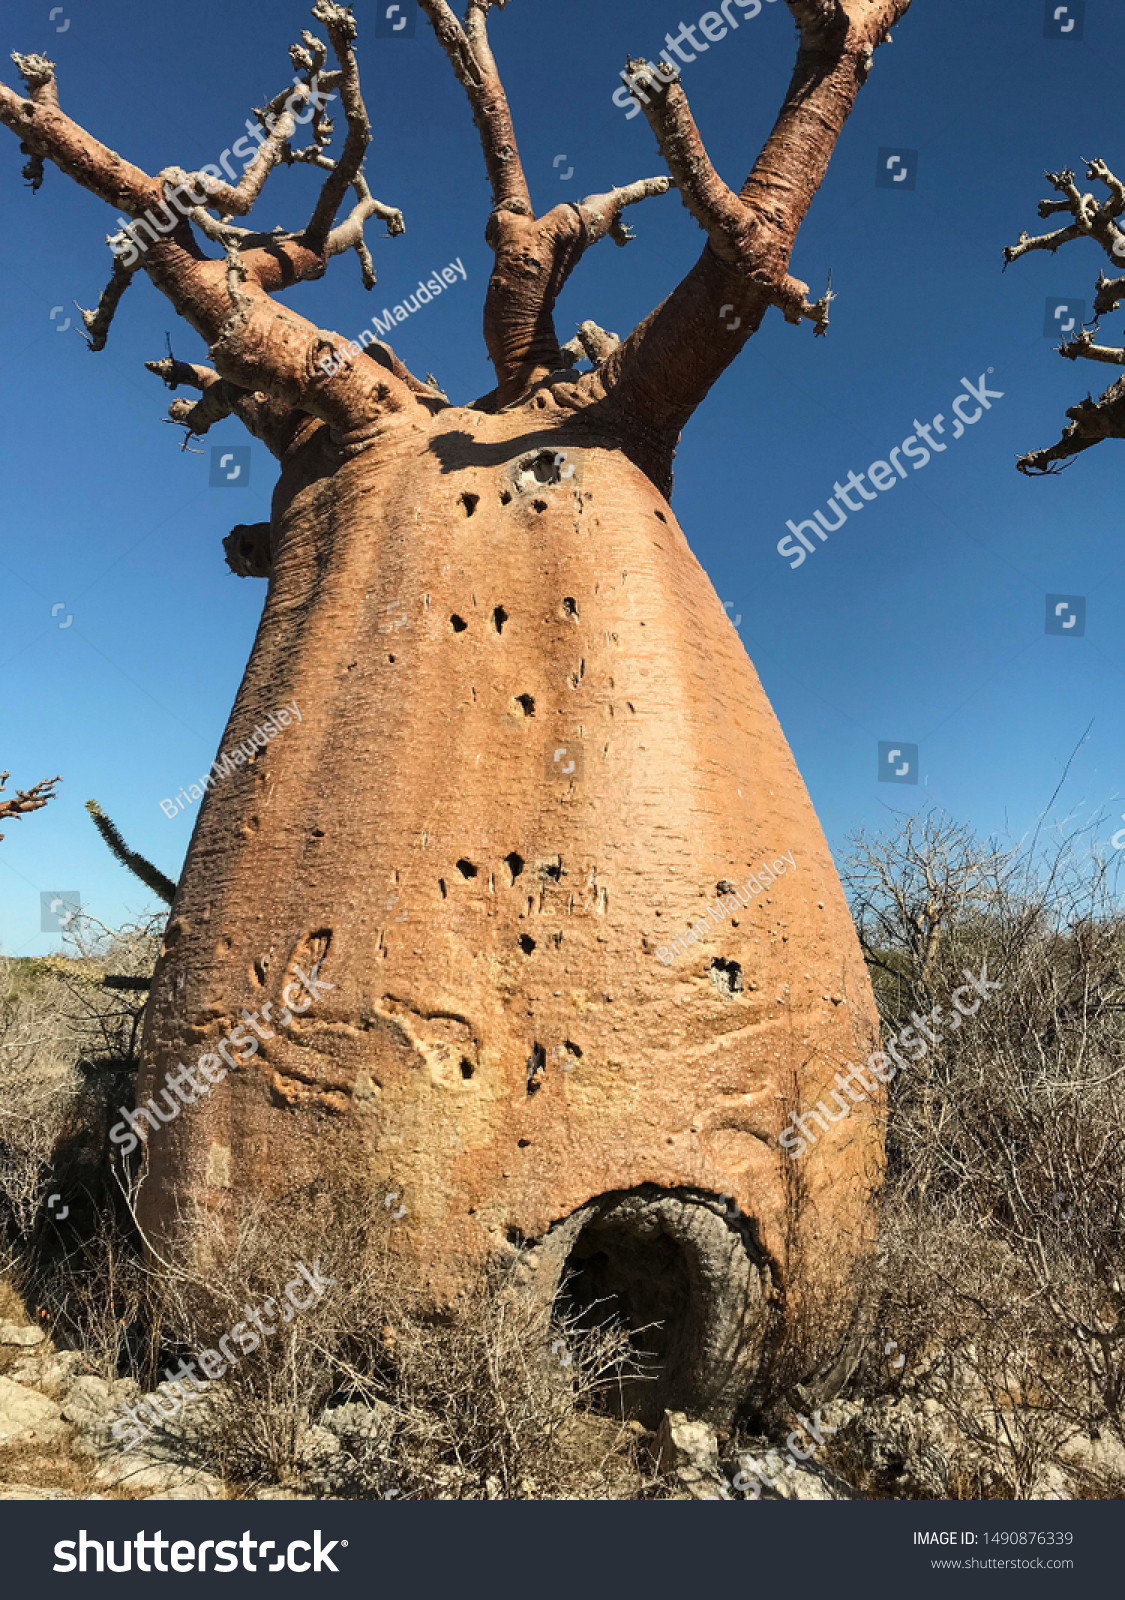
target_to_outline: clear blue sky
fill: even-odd
[[[836,852],[852,829],[934,801],[984,833],[1027,831],[1091,721],[1057,810],[1084,816],[1104,806],[1106,843],[1125,809],[1122,445],[1105,443],[1056,480],[1028,481],[1013,470],[1017,453],[1055,441],[1068,405],[1107,386],[1112,370],[1062,362],[1043,333],[1046,297],[1091,299],[1103,256],[1091,243],[1028,258],[1001,275],[1001,248],[1037,222],[1044,172],[1100,155],[1125,174],[1120,81],[1125,15],[1119,0],[1087,0],[1083,40],[1044,40],[1044,0],[917,0],[865,86],[797,245],[792,268],[819,295],[830,271],[837,296],[826,340],[773,314],[688,427],[678,456],[674,505],[689,540],[739,625]],[[0,849],[0,949],[29,955],[59,947],[39,926],[39,891],[79,891],[84,906],[109,924],[152,903],[98,840],[82,806],[96,796],[134,846],[177,875],[197,808],[169,820],[158,805],[212,761],[250,648],[265,586],[229,575],[219,541],[235,522],[265,519],[277,464],[233,422],[182,454],[180,431],[161,422],[170,396],[141,364],[166,352],[200,360],[203,346],[139,274],[99,355],[59,325],[95,300],[108,277],[111,212],[52,168],[36,196],[22,184],[16,139],[0,129],[0,180],[8,246],[0,262],[5,311],[0,342],[7,512],[0,556],[0,764],[21,788],[59,772],[65,780],[49,809],[7,825]],[[376,37],[376,4],[358,0],[360,64],[375,134],[366,166],[374,193],[406,212],[406,236],[371,240],[380,284],[365,295],[353,255],[290,297],[303,312],[348,336],[455,257],[469,277],[397,330],[400,355],[463,402],[492,387],[481,330],[488,192],[465,97],[420,14],[413,37]],[[303,4],[67,0],[52,21],[46,0],[7,0],[3,47],[55,59],[63,107],[107,144],[149,170],[211,162],[243,132],[244,119],[292,77],[285,48],[310,21]],[[490,23],[537,207],[662,171],[649,127],[611,103],[626,54],[656,56],[665,32],[696,21],[704,6],[656,0],[515,0]],[[685,86],[715,165],[738,188],[772,123],[791,69],[795,33],[781,0],[775,0],[684,69]],[[631,212],[638,239],[623,252],[604,242],[581,265],[558,307],[562,338],[587,316],[624,336],[695,260],[703,239],[674,193]],[[796,571],[776,553],[787,524],[826,508],[834,481],[865,470],[937,413],[985,371],[1003,398],[943,454],[853,517]],[[315,175],[294,169],[273,175],[252,220],[293,226],[308,215]],[[248,488],[208,488],[211,444],[252,444]],[[878,741],[920,745],[922,786],[877,782]],[[1045,635],[1046,593],[1087,596],[1085,637]],[[879,149],[917,151],[914,189],[875,187]],[[1121,343],[1119,317],[1103,324],[1103,338]]]

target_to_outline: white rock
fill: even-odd
[[[68,1430],[61,1418],[61,1409],[57,1403],[9,1379],[0,1377],[0,1443],[7,1444],[40,1442],[56,1438]]]
[[[25,1347],[35,1346],[45,1342],[47,1335],[43,1329],[34,1325],[20,1325],[0,1321],[0,1346]]]

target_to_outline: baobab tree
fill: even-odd
[[[372,282],[365,221],[403,228],[398,209],[375,197],[351,11],[317,0],[312,32],[289,52],[298,80],[262,110],[237,183],[215,168],[148,174],[99,143],[61,109],[51,63],[15,56],[27,93],[0,93],[0,117],[20,138],[34,185],[49,160],[131,221],[113,240],[113,277],[85,324],[96,349],[134,273],[143,271],[208,343],[209,366],[160,359],[149,370],[200,395],[170,408],[196,435],[233,415],[280,461],[269,525],[235,530],[226,551],[236,570],[269,578],[262,619],[222,747],[261,743],[204,796],[154,978],[132,1136],[144,1143],[138,1214],[163,1249],[190,1248],[178,1217],[195,1203],[236,1214],[245,1197],[311,1206],[352,1191],[384,1204],[394,1246],[435,1302],[448,1303],[492,1259],[516,1247],[531,1292],[609,1305],[656,1344],[657,1374],[637,1406],[652,1415],[672,1402],[719,1415],[753,1390],[806,1307],[805,1376],[835,1361],[834,1322],[816,1296],[869,1249],[881,1159],[877,1081],[843,1098],[832,1085],[877,1042],[877,1017],[845,900],[811,803],[757,677],[667,503],[680,431],[771,309],[823,333],[829,305],[788,272],[794,241],[860,88],[910,0],[785,0],[799,33],[795,68],[774,127],[738,191],[711,164],[672,63],[627,65],[667,172],[536,214],[486,25],[492,0],[470,0],[462,22],[443,0],[418,0],[470,102],[491,191],[485,236],[495,258],[483,309],[495,389],[471,403],[454,403],[374,336],[355,345],[284,307],[283,292],[351,250]],[[589,323],[561,345],[552,318],[557,295],[592,245],[628,242],[625,211],[675,189],[706,237],[685,279],[621,341]],[[276,168],[296,161],[326,174],[307,224],[265,235],[240,225]],[[788,1117],[832,1093],[844,1108],[796,1164],[777,1144]],[[337,96],[347,130],[335,156],[325,96]],[[731,4],[706,26],[739,26]],[[202,1082],[181,1076],[203,1051]]]
[[[1016,244],[1004,249],[1006,266],[1033,251],[1055,251],[1076,239],[1091,239],[1103,249],[1117,268],[1125,265],[1125,232],[1118,222],[1125,210],[1125,186],[1101,158],[1087,162],[1087,180],[1100,184],[1108,192],[1100,198],[1093,193],[1079,191],[1074,171],[1047,172],[1044,177],[1061,198],[1040,200],[1038,210],[1042,220],[1065,212],[1072,221],[1036,237],[1022,231]],[[1090,396],[1065,412],[1071,421],[1056,444],[1024,454],[1017,462],[1018,470],[1028,475],[1056,475],[1075,456],[1108,438],[1125,438],[1125,377],[1114,382],[1096,401]],[[1093,328],[1085,327],[1059,347],[1059,354],[1067,360],[1087,360],[1120,367],[1125,365],[1125,349],[1097,341],[1099,319],[1117,310],[1125,296],[1125,276],[1108,277],[1103,270],[1099,272],[1093,304]]]

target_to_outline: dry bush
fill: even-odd
[[[155,962],[158,918],[113,932],[84,916],[73,921],[67,934],[72,956],[29,961],[0,960],[0,1266],[29,1305],[49,1321],[57,1342],[88,1345],[96,1367],[107,1375],[122,1361],[122,1316],[129,1326],[138,1290],[124,1286],[134,1270],[128,1213],[109,1155],[108,1128],[120,1105],[131,1106],[145,991],[105,988],[105,972],[146,980]]]
[[[194,1460],[239,1485],[306,1484],[317,1492],[356,1497],[534,1498],[637,1493],[636,1432],[605,1416],[606,1401],[635,1362],[625,1331],[562,1325],[520,1289],[510,1269],[483,1283],[448,1316],[437,1320],[401,1288],[385,1208],[373,1216],[339,1201],[312,1222],[305,1206],[290,1216],[251,1207],[234,1227],[212,1216],[191,1218],[192,1259],[209,1261],[207,1271],[151,1263],[148,1316],[163,1370],[173,1349],[178,1357],[216,1348],[220,1337],[258,1308],[276,1330],[192,1405],[188,1436]],[[299,1262],[332,1284],[309,1310],[281,1318],[281,1287],[295,1277]]]
[[[902,1379],[920,1397],[934,1400],[963,1454],[960,1482],[968,1490],[1022,1498],[1041,1490],[1068,1437],[1125,1439],[1125,930],[1114,881],[1083,835],[1005,851],[979,844],[968,831],[934,815],[909,820],[896,836],[860,840],[845,874],[888,1035],[942,1003],[941,1042],[891,1083],[888,1099],[888,1176],[883,1205],[877,1322],[908,1356]],[[949,1026],[949,994],[984,966],[1004,986],[954,1031]],[[875,1357],[859,1380],[869,1394],[889,1382]]]

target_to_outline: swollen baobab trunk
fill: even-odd
[[[811,804],[759,682],[670,508],[671,462],[681,426],[772,305],[824,331],[828,308],[787,272],[793,240],[876,48],[908,0],[787,0],[801,31],[796,70],[774,131],[739,194],[712,169],[674,73],[630,63],[673,183],[708,239],[687,279],[622,343],[591,324],[561,348],[551,319],[556,294],[587,248],[607,235],[624,244],[623,208],[667,193],[668,177],[646,179],[535,218],[485,28],[486,2],[471,0],[462,25],[442,0],[420,0],[470,99],[493,190],[487,237],[497,256],[484,312],[497,389],[464,407],[412,376],[385,344],[359,349],[280,307],[274,296],[354,248],[371,278],[363,220],[399,215],[372,198],[360,166],[369,137],[347,10],[317,0],[340,69],[310,34],[293,56],[304,81],[264,113],[261,146],[237,187],[175,169],[153,179],[113,157],[59,111],[49,62],[21,57],[29,99],[2,92],[0,111],[39,163],[45,155],[131,215],[202,186],[201,200],[115,277],[88,325],[101,342],[129,273],[142,266],[208,340],[212,367],[157,361],[151,370],[202,395],[171,409],[194,433],[237,414],[282,463],[269,526],[236,529],[227,546],[236,571],[269,578],[260,631],[221,748],[262,747],[210,790],[201,808],[153,987],[135,1129],[144,1140],[141,1221],[169,1249],[194,1202],[235,1219],[246,1201],[315,1205],[327,1192],[385,1206],[390,1239],[420,1290],[442,1305],[514,1248],[529,1288],[648,1327],[659,1375],[633,1401],[650,1418],[672,1403],[722,1415],[750,1392],[803,1308],[806,1376],[836,1356],[830,1320],[809,1299],[851,1273],[868,1248],[881,1159],[877,1091],[836,1090],[838,1073],[877,1044],[875,1009],[841,889]],[[266,239],[236,226],[276,163],[307,159],[329,174],[308,227]],[[338,159],[316,110],[306,150],[293,148],[296,110],[339,92],[349,129]],[[781,1143],[787,1124],[835,1091],[840,1113]],[[206,258],[191,228],[224,247],[225,259]],[[334,219],[349,185],[357,201],[343,224]]]

